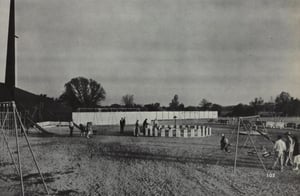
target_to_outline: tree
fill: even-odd
[[[105,100],[106,94],[105,90],[104,89],[101,85],[101,84],[92,79],[88,79],[83,77],[75,77],[77,78],[72,78],[70,81],[65,84],[65,90],[61,96],[59,98],[61,101],[72,107],[73,111],[74,110],[80,107],[91,108],[100,106],[101,101]]]
[[[184,109],[187,111],[198,111],[201,109],[197,106],[188,106]]]
[[[223,108],[221,105],[217,104],[212,104],[211,108],[209,108],[213,111],[217,111],[219,116],[221,115],[221,112]]]
[[[182,106],[184,109],[184,105],[181,103],[180,105],[179,101],[179,97],[176,93],[171,101],[171,103],[169,103],[169,109],[172,110],[178,110],[182,109]]]
[[[121,108],[123,107],[119,104],[112,104],[111,103],[110,108]]]
[[[275,102],[277,104],[281,104],[288,103],[291,99],[291,97],[289,93],[285,92],[282,92],[276,97]]]
[[[182,111],[186,108],[185,107],[183,103],[180,103],[178,106],[177,110]]]
[[[292,98],[289,93],[285,92],[281,92],[276,98],[275,101],[275,105],[276,103],[275,107],[277,112],[281,112],[285,115],[288,115],[289,111],[290,103],[292,99]]]
[[[124,95],[122,98],[122,102],[125,106],[126,107],[134,107],[135,103],[134,102],[134,95],[128,94]]]
[[[160,103],[153,103],[151,104],[145,104],[144,107],[147,111],[160,111],[161,110]]]
[[[253,109],[256,115],[259,111],[263,110],[262,109],[264,104],[264,101],[261,97],[257,98],[258,97],[254,98],[254,100],[249,103],[252,108],[253,106]]]
[[[206,111],[211,109],[211,108],[213,104],[207,100],[206,99],[202,99],[199,105],[200,105],[201,109],[202,110]]]
[[[295,100],[293,97],[289,105],[289,115],[292,116],[299,116],[300,114],[300,100],[296,98]]]
[[[249,116],[254,114],[254,112],[253,108],[248,105],[245,105],[240,103],[240,104],[237,105],[233,107],[232,114],[230,115],[235,116]]]

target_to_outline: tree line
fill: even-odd
[[[197,106],[186,106],[181,102],[179,101],[179,97],[176,93],[171,100],[168,106],[163,106],[159,103],[139,104],[135,104],[134,95],[130,94],[127,94],[121,97],[120,104],[116,103],[109,106],[105,106],[105,108],[125,109],[131,109],[143,111],[184,111],[218,111],[219,116],[246,116],[259,114],[265,116],[300,116],[300,100],[291,96],[288,92],[282,92],[276,96],[275,101],[271,100],[266,102],[260,97],[255,98],[247,104],[240,103],[232,106],[222,106],[216,103],[213,103],[204,98],[201,100]],[[101,102],[105,100],[106,96],[106,92],[101,84],[94,80],[82,77],[78,77],[72,79],[64,85],[65,89],[63,93],[58,97],[57,101],[71,107],[73,111],[79,108],[97,108],[101,107]]]

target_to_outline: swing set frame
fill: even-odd
[[[28,138],[25,127],[22,121],[21,116],[18,111],[16,105],[14,101],[10,101],[8,102],[0,102],[1,116],[1,135],[3,138],[5,143],[12,162],[18,175],[20,179],[21,191],[21,195],[24,196],[25,194],[23,178],[22,166],[21,157],[20,146],[20,142],[19,138],[22,134],[25,138],[27,147],[28,147],[36,168],[42,181],[45,191],[49,196],[49,192],[43,176],[40,169]],[[11,135],[16,138],[15,139],[15,143],[17,155],[17,159],[14,158],[7,134]]]
[[[240,139],[239,137],[241,133],[241,129],[243,128],[245,130],[247,137],[243,145],[244,148],[246,144],[249,140],[250,142],[252,147],[253,147],[258,160],[266,173],[268,172],[268,171],[263,161],[261,156],[259,154],[256,146],[252,138],[253,131],[254,132],[255,132],[262,136],[266,139],[274,143],[265,133],[267,133],[267,130],[262,122],[260,116],[258,115],[253,116],[239,117],[238,118],[237,124],[233,131],[237,130],[236,131],[236,143],[235,148],[234,165],[233,172],[235,177],[236,173],[237,164],[239,145]],[[260,121],[260,122],[262,125],[262,130],[257,129],[253,130],[252,129],[252,124],[250,121],[251,119],[255,119],[256,121]]]

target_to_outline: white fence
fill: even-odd
[[[158,128],[153,128],[152,126],[148,126],[145,131],[145,133],[144,135],[141,130],[138,134],[140,136],[160,137],[182,137],[187,138],[200,137],[204,137],[211,136],[212,134],[212,130],[210,127],[202,126],[198,126],[193,126],[192,127],[188,126],[179,127],[175,128],[170,126],[161,126]],[[136,132],[135,128],[133,131],[133,135],[136,135],[135,130]]]
[[[121,118],[125,116],[126,124],[135,124],[138,119],[141,124],[147,117],[148,122],[155,119],[162,120],[173,119],[175,115],[177,119],[218,119],[218,112],[216,111],[160,111],[157,112],[73,112],[72,115],[73,121],[78,124],[86,124],[87,122],[91,122],[95,125],[114,125],[119,124]]]

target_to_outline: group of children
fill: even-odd
[[[287,132],[284,136],[278,135],[277,139],[274,145],[275,159],[272,169],[275,169],[279,161],[280,163],[280,169],[283,170],[284,166],[288,166],[288,164],[292,165],[293,166],[293,170],[299,170],[300,161],[300,157],[299,146],[297,138],[294,136],[289,132]]]
[[[140,135],[142,131],[143,136],[144,135],[145,135],[147,127],[148,127],[149,123],[148,124],[148,119],[146,118],[143,122],[141,130],[139,124],[139,120],[137,120],[135,126],[135,130],[134,134],[136,137]],[[156,118],[153,122],[153,129],[158,128],[158,122]]]
[[[87,125],[85,126],[82,124],[79,125],[80,133],[81,131],[80,136],[88,138],[90,138],[93,133],[92,124],[91,122],[87,122]],[[73,126],[71,126],[71,121],[69,126],[70,130],[70,136],[72,136],[71,133],[72,132],[74,127],[73,122],[72,123]]]

